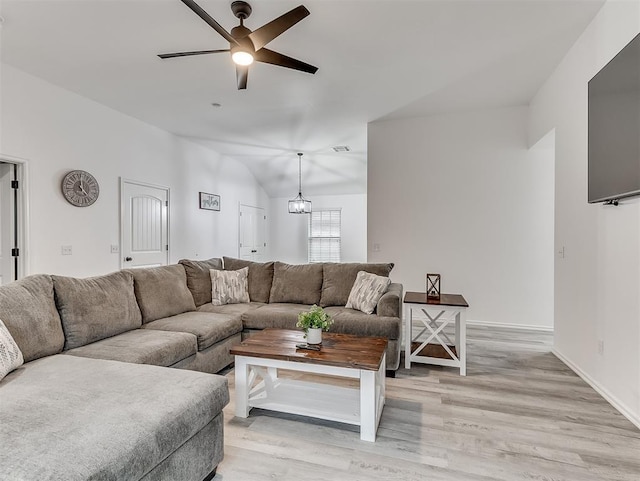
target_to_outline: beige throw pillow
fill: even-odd
[[[217,306],[227,304],[250,303],[248,291],[248,274],[249,268],[246,267],[235,271],[210,270],[212,285],[212,304]]]
[[[21,366],[24,362],[22,353],[8,330],[2,321],[0,319],[0,381],[10,372]]]
[[[380,276],[361,271],[357,275],[356,280],[352,288],[347,302],[345,307],[359,310],[367,314],[372,314],[376,307],[378,302],[387,289],[391,281],[388,277]]]

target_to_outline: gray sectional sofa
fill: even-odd
[[[295,328],[298,313],[313,304],[322,305],[336,319],[331,331],[367,335],[388,336],[387,369],[396,370],[399,364],[402,285],[392,284],[380,300],[375,313],[370,315],[343,307],[359,270],[387,276],[393,264],[322,264],[294,266],[277,262],[258,263],[224,257],[224,269],[234,270],[248,266],[250,303],[212,306],[210,269],[223,269],[221,258],[204,261],[183,260],[177,265],[123,271],[87,279],[37,275],[0,287],[0,317],[23,354],[25,363],[0,381],[0,478],[15,481],[50,480],[166,480],[199,481],[212,478],[223,455],[223,409],[229,400],[227,379],[215,374],[234,361],[228,349],[253,331],[269,327]]]

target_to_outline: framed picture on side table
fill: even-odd
[[[201,192],[199,194],[199,208],[207,210],[220,211],[220,197],[219,195]]]

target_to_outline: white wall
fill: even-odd
[[[311,200],[313,209],[342,208],[341,219],[341,254],[343,262],[366,262],[367,254],[367,195],[363,194],[353,195],[305,196]],[[308,262],[307,244],[309,219],[307,215],[296,215],[288,213],[288,198],[272,198],[270,204],[270,217],[268,222],[270,234],[270,247],[271,257],[275,260],[295,264]]]
[[[557,259],[555,273],[555,350],[640,428],[640,199],[624,200],[618,208],[587,204],[587,82],[640,31],[640,3],[636,1],[607,3],[531,102],[530,139],[535,141],[553,127],[556,132],[555,242],[557,250],[565,246],[565,258]],[[598,353],[598,341],[604,341],[604,353]]]
[[[119,266],[119,254],[110,254],[110,244],[119,244],[119,177],[171,187],[171,263],[183,257],[198,258],[238,254],[238,205],[240,200],[268,208],[268,198],[253,176],[242,164],[223,158],[215,152],[110,109],[4,64],[1,71],[1,94],[2,100],[0,153],[28,160],[30,197],[30,271],[79,276],[95,275],[117,270]],[[86,208],[76,208],[67,203],[60,192],[60,183],[64,174],[73,168],[90,171],[100,183],[100,197],[94,205]],[[199,210],[198,204],[198,191],[221,194],[221,212]],[[73,256],[61,256],[61,245],[73,245]]]
[[[532,152],[527,146],[527,107],[515,108],[369,123],[368,140],[368,261],[391,261],[397,263],[390,277],[404,284],[405,290],[425,291],[425,273],[441,273],[443,293],[462,293],[470,304],[467,318],[480,321],[551,328],[553,320],[553,156],[544,153],[542,148]],[[376,243],[380,251],[373,250]]]

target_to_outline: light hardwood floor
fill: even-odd
[[[640,431],[551,353],[552,334],[490,327],[469,327],[468,332],[468,377],[460,377],[455,369],[413,364],[411,370],[400,369],[395,379],[387,378],[387,399],[375,444],[361,441],[356,427],[299,417],[256,410],[246,419],[234,418],[233,370],[228,372],[232,401],[225,409],[225,459],[220,465],[215,480],[235,481],[288,480],[327,480],[478,481],[482,480],[527,481],[640,481]]]

